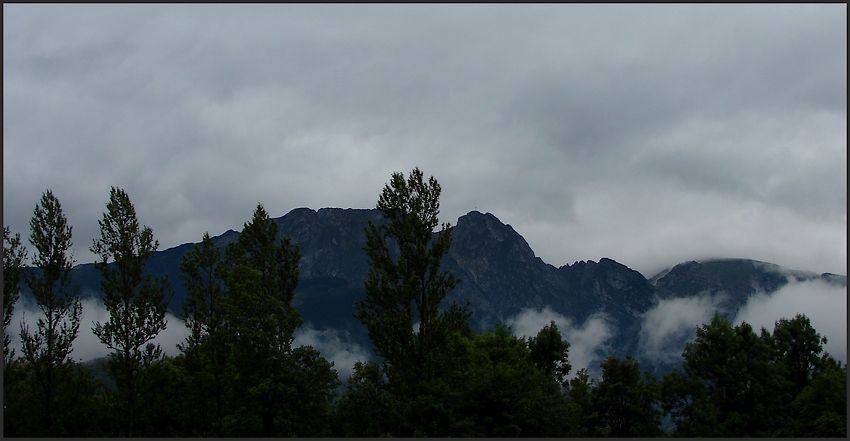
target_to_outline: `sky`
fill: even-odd
[[[521,234],[540,258],[555,266],[609,257],[649,277],[680,262],[715,257],[747,257],[799,270],[847,274],[847,17],[846,4],[746,5],[584,5],[580,4],[494,5],[350,5],[346,4],[192,5],[141,4],[129,5],[3,4],[3,222],[28,243],[30,217],[44,190],[52,189],[72,226],[77,263],[93,262],[91,247],[112,185],[127,190],[141,223],[151,227],[162,250],[242,227],[260,202],[274,218],[300,207],[372,208],[393,172],[409,173],[416,166],[442,185],[440,221],[452,223],[471,210],[490,212]]]

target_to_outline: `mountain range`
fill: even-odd
[[[477,330],[491,330],[497,323],[509,321],[524,311],[540,311],[546,308],[578,324],[601,316],[613,331],[604,342],[611,353],[622,355],[638,354],[643,317],[660,301],[706,295],[717,296],[716,309],[729,319],[756,293],[773,293],[792,281],[819,281],[846,288],[846,275],[789,270],[773,264],[745,259],[723,259],[683,262],[648,279],[638,272],[610,259],[580,261],[559,267],[548,264],[536,256],[523,237],[492,214],[473,211],[460,217],[452,228],[453,243],[441,266],[462,279],[446,300],[469,304],[473,312],[472,323]],[[363,284],[368,272],[368,263],[362,247],[365,243],[364,229],[368,222],[381,223],[384,217],[378,209],[298,208],[275,220],[279,236],[288,236],[301,249],[300,276],[294,302],[306,324],[315,329],[340,331],[350,342],[370,347],[364,326],[352,317],[355,301],[365,296]],[[145,268],[155,275],[167,275],[175,292],[168,309],[178,317],[187,291],[181,283],[179,265],[183,255],[195,246],[192,242],[154,253]],[[80,285],[83,297],[100,297],[100,277],[92,264],[80,264],[73,269],[74,281]],[[238,238],[240,232],[229,230],[211,240],[221,248]],[[658,360],[641,360],[653,369],[659,369]]]

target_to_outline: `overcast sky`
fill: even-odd
[[[112,185],[128,191],[141,223],[150,226],[163,249],[242,227],[260,201],[274,218],[300,207],[372,208],[393,171],[409,172],[416,165],[443,185],[441,221],[453,223],[469,210],[489,211],[523,235],[540,258],[554,266],[609,257],[649,276],[679,262],[714,257],[752,258],[802,270],[847,274],[847,5],[261,5],[3,5],[3,223],[26,239],[33,209],[45,189],[53,189],[72,225],[78,263],[92,262],[91,247]]]

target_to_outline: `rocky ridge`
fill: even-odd
[[[453,243],[443,262],[443,268],[453,272],[462,281],[449,295],[447,301],[468,302],[474,313],[471,323],[480,330],[489,329],[527,309],[541,310],[546,307],[580,324],[595,314],[605,317],[617,331],[608,343],[621,354],[634,352],[643,315],[661,300],[707,294],[722,295],[721,313],[730,317],[756,292],[774,292],[792,280],[820,280],[846,287],[846,276],[790,271],[772,264],[743,259],[723,259],[699,262],[684,262],[647,279],[638,272],[610,259],[580,261],[557,268],[538,258],[522,236],[491,213],[472,211],[458,219],[452,230]],[[384,221],[377,209],[298,208],[276,219],[279,235],[290,237],[301,253],[299,285],[296,290],[295,303],[306,323],[317,329],[336,329],[347,333],[353,342],[368,345],[364,327],[352,317],[354,302],[364,296],[363,283],[369,270],[364,250],[366,223]],[[185,296],[179,273],[180,260],[195,244],[189,243],[155,253],[146,268],[155,275],[168,275],[175,293],[169,309],[178,316]],[[91,264],[75,266],[74,277],[85,295],[99,296],[99,276]],[[238,237],[238,232],[230,230],[212,239],[221,248]]]

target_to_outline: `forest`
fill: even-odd
[[[777,318],[773,330],[732,323],[718,314],[695,329],[695,338],[683,349],[681,366],[656,378],[630,356],[610,356],[599,364],[600,375],[592,378],[586,368],[573,372],[569,357],[570,345],[553,321],[532,338],[516,337],[506,324],[484,333],[472,330],[469,305],[443,304],[448,293],[463,281],[439,267],[452,242],[450,225],[438,222],[440,184],[415,167],[407,176],[395,172],[378,197],[377,207],[388,221],[378,226],[368,223],[364,251],[370,265],[364,297],[355,304],[355,316],[367,329],[376,359],[357,362],[351,376],[342,381],[331,363],[311,346],[293,346],[294,334],[302,322],[292,297],[299,280],[299,249],[286,236],[281,238],[261,203],[236,240],[219,250],[207,234],[181,262],[181,281],[156,278],[145,272],[145,262],[160,246],[149,227],[141,226],[128,194],[113,186],[100,225],[101,236],[91,245],[102,280],[103,302],[110,318],[93,324],[94,335],[111,351],[105,363],[107,379],[69,356],[81,324],[82,307],[78,289],[72,283],[72,230],[53,191],[47,189],[32,214],[29,250],[18,235],[4,227],[3,303],[4,307],[3,435],[7,437],[381,437],[846,437],[846,367],[823,350],[826,340],[804,315]],[[180,345],[178,356],[168,356],[152,340],[165,329],[165,315],[173,283],[183,283],[189,292],[180,315],[190,333]],[[20,353],[10,347],[11,318],[23,285],[28,287],[41,313],[34,327],[20,324]]]

